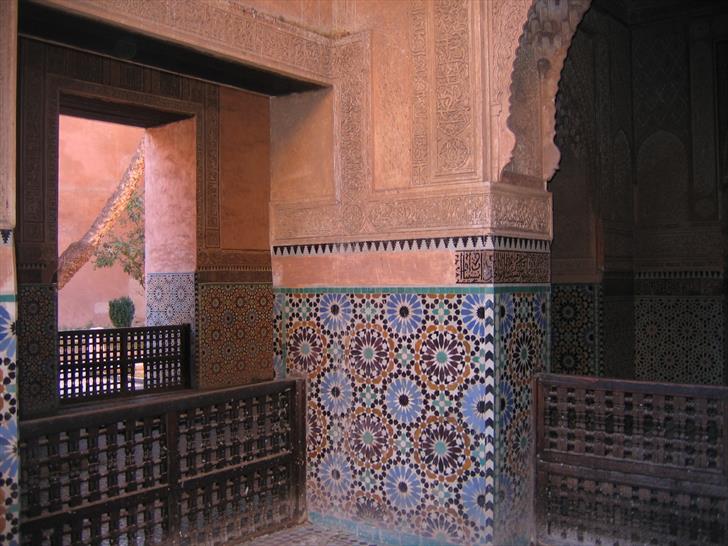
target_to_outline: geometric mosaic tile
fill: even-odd
[[[724,384],[724,329],[723,296],[637,296],[635,302],[635,375],[638,380],[695,384]]]
[[[533,532],[532,512],[534,489],[533,466],[531,462],[534,452],[533,396],[532,385],[534,375],[547,370],[550,292],[546,286],[541,292],[534,291],[524,292],[514,288],[514,292],[503,292],[496,295],[495,305],[496,417],[496,512],[495,523],[497,544],[528,545]]]
[[[18,371],[19,391],[23,393],[24,401],[20,410],[24,419],[53,412],[58,407],[58,390],[57,365],[58,353],[56,337],[57,321],[57,291],[54,284],[20,284],[18,288],[17,349],[18,359],[22,363]]]
[[[17,543],[19,509],[18,486],[19,465],[17,447],[18,438],[17,433],[16,348],[15,322],[16,314],[16,303],[3,300],[0,304],[0,544],[10,544]],[[5,299],[10,299],[11,294],[4,294]]]
[[[276,290],[274,306],[276,321],[276,358],[282,360],[288,373],[299,373],[308,377],[307,446],[307,499],[310,512],[338,522],[347,522],[359,529],[370,528],[378,538],[394,532],[433,544],[492,544],[494,530],[495,476],[495,432],[494,295],[483,290],[426,292],[411,290]]]
[[[273,346],[273,294],[271,284],[227,283],[198,283],[196,303],[197,330],[196,337],[199,387],[210,388],[241,385],[270,380],[274,377]]]
[[[195,300],[195,284],[194,273],[151,273],[146,276],[145,292],[146,296],[146,326],[176,325],[181,324],[194,324]]]
[[[3,263],[3,271],[13,271],[9,277],[0,279],[0,285],[3,289],[0,293],[0,544],[19,544],[19,494],[18,487],[19,465],[17,446],[18,441],[17,426],[18,413],[17,396],[17,295],[15,291],[14,262],[14,243],[12,230],[2,229],[0,235],[0,259]]]
[[[599,316],[601,288],[600,284],[554,284],[551,288],[551,372],[564,374],[596,376],[599,370]]]

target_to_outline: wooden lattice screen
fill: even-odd
[[[62,331],[58,332],[58,385],[60,402],[65,403],[129,395],[142,391],[146,393],[190,387],[190,325],[186,325]]]
[[[221,544],[299,522],[305,510],[305,381],[288,380],[200,393],[166,396],[153,402],[137,399],[91,410],[74,410],[66,415],[22,421],[20,431],[21,483],[21,530],[23,545],[178,544]]]
[[[728,536],[728,388],[687,385],[645,383],[558,375],[542,375],[537,382],[536,396],[537,436],[537,487],[536,508],[539,537],[542,544],[563,546],[590,544],[609,546],[640,544],[670,546],[727,545]]]

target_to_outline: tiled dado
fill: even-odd
[[[635,353],[634,357],[635,377],[640,380],[721,385],[725,383],[724,354],[725,350],[724,275],[721,271],[704,270],[700,271],[643,271],[635,274]]]
[[[273,378],[273,293],[271,283],[198,283],[196,287],[196,325],[197,383],[202,388],[226,387],[269,380]]]
[[[4,263],[0,268],[0,338],[0,544],[18,544],[19,505],[18,490],[19,462],[17,451],[18,434],[17,429],[17,348],[16,324],[17,314],[17,299],[15,291],[14,264],[12,230],[0,230],[0,261]]]
[[[57,292],[54,284],[20,284],[18,288],[18,306],[17,325],[18,345],[17,349],[18,361],[23,363],[18,370],[18,390],[23,393],[23,403],[20,409],[23,418],[29,418],[53,412],[58,406],[56,325],[57,321]]]
[[[640,295],[635,298],[635,379],[649,381],[725,385],[724,354],[725,319],[724,312],[724,296],[670,296]]]
[[[551,288],[551,372],[556,373],[597,376],[600,372],[599,333],[601,301],[601,284],[583,283],[581,284],[553,284]]]
[[[509,544],[529,538],[531,486],[531,376],[545,366],[548,317],[548,289],[544,287],[458,287],[440,288],[275,289],[276,369],[308,376],[307,479],[308,508],[312,517],[357,531],[384,544],[408,536],[427,544]]]

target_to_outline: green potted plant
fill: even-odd
[[[134,317],[135,309],[134,304],[131,298],[127,296],[118,298],[109,301],[109,316],[113,325],[118,328],[126,327],[130,327]]]

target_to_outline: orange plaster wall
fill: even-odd
[[[269,250],[270,153],[270,98],[229,88],[220,88],[220,240],[222,249],[243,250]]]
[[[59,255],[73,242],[81,238],[92,223],[116,187],[144,134],[144,129],[60,115],[59,124],[59,229],[58,233]],[[145,301],[143,288],[117,265],[111,268],[95,269],[92,263],[88,261],[58,294],[58,324],[60,329],[111,325],[108,315],[108,300],[126,295],[132,297],[135,305],[135,324],[145,324]]]
[[[347,254],[316,256],[301,256],[273,257],[272,262],[274,286],[292,288],[323,286],[330,287],[355,287],[388,286],[400,287],[415,286],[447,286],[456,284],[455,271],[455,253],[451,251],[419,251],[421,252]]]
[[[145,142],[145,178],[146,182],[145,199],[145,273],[160,272],[193,272],[196,266],[196,140],[194,119],[189,119],[147,130]]]

